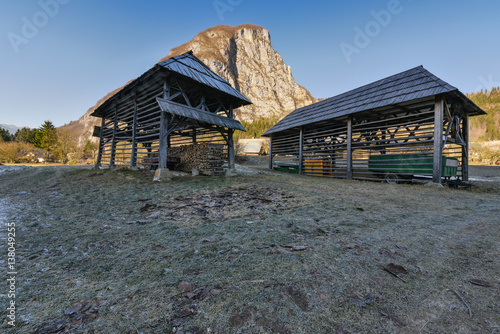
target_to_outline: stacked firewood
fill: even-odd
[[[180,163],[176,166],[176,170],[191,172],[195,169],[199,172],[200,175],[215,176],[223,175],[224,173],[223,165],[225,161],[224,156],[224,150],[223,152],[224,145],[220,144],[206,143],[201,143],[194,145],[186,145],[168,148],[168,155],[174,157],[180,157]]]

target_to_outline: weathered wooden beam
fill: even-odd
[[[273,136],[271,135],[269,139],[270,139],[269,146],[269,169],[272,169],[273,167]]]
[[[348,116],[347,125],[347,179],[352,179],[353,175],[352,160],[352,116],[350,115]]]
[[[304,138],[303,131],[303,127],[300,128],[299,137],[299,174],[303,174],[303,142]]]
[[[133,123],[132,126],[132,136],[130,164],[131,168],[135,168],[137,163],[137,114],[138,110],[137,101],[135,98],[134,105]]]
[[[110,164],[110,168],[114,168],[115,164],[116,146],[116,136],[118,125],[117,113],[117,109],[115,106],[115,111],[113,123],[114,123],[113,128],[112,138],[111,143],[111,149]]]
[[[101,122],[101,126],[99,143],[99,147],[98,154],[95,167],[100,169],[101,165],[103,151],[104,141],[103,133],[104,135],[105,118],[103,117]]]
[[[228,129],[228,168],[230,169],[234,169],[235,167],[235,155],[234,140],[233,136],[234,130],[232,129]],[[229,110],[229,118],[233,119],[234,117],[234,112],[233,107],[234,106],[230,105]]]
[[[162,111],[161,114],[160,128],[159,143],[159,169],[163,169],[167,168],[167,157],[168,151],[167,153],[168,145],[168,118],[166,112]]]
[[[441,184],[442,166],[442,150],[444,145],[443,140],[443,132],[444,110],[444,100],[442,96],[436,96],[435,102],[434,117],[434,137],[433,160],[433,182],[436,183]]]
[[[168,117],[167,112],[161,111],[160,120],[159,146],[158,169],[167,169],[168,149]],[[170,87],[168,84],[167,78],[165,78],[163,94],[163,98],[167,99],[170,95]]]
[[[464,181],[468,181],[469,179],[469,171],[468,173],[469,165],[468,161],[469,157],[469,117],[467,114],[463,116],[462,121],[462,129],[464,144],[466,144],[462,146],[462,180]]]

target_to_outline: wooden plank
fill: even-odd
[[[433,167],[433,182],[436,183],[441,184],[442,166],[442,158],[443,136],[444,100],[442,96],[436,96],[435,104],[434,117],[434,128]]]
[[[347,129],[347,179],[352,179],[353,174],[352,157],[352,116],[350,115],[348,116]]]

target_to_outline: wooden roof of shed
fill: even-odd
[[[262,136],[269,136],[274,133],[289,130],[298,127],[365,111],[403,103],[430,97],[441,94],[454,92],[458,98],[466,104],[469,115],[486,114],[455,87],[438,78],[421,66],[414,68],[372,83],[293,111],[265,133]]]
[[[151,84],[150,78],[162,71],[174,73],[183,77],[192,82],[194,81],[199,85],[213,91],[218,96],[223,95],[226,100],[230,100],[234,108],[237,108],[244,105],[253,104],[246,97],[233,87],[226,81],[215,73],[206,65],[189,51],[183,54],[164,61],[157,64],[139,77],[129,82],[103,103],[91,114],[92,116],[101,117],[107,113],[108,109],[115,102],[125,95],[130,94],[135,90],[139,89],[144,89],[143,84]]]
[[[246,131],[239,121],[234,119],[191,107],[171,101],[156,97],[156,99],[159,105],[162,110],[171,114],[179,117],[188,119],[192,123],[199,125],[213,125],[242,131]]]
[[[193,55],[191,51],[176,57],[173,57],[158,64],[160,66],[194,80],[200,83],[228,94],[242,100],[243,104],[251,104],[251,101],[247,99],[244,95],[234,88],[226,81],[216,74],[205,64]]]

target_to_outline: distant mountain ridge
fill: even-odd
[[[236,110],[236,118],[242,121],[251,122],[256,119],[267,118],[279,119],[296,109],[318,101],[305,88],[297,84],[292,75],[291,68],[285,64],[280,54],[272,47],[269,31],[263,27],[251,24],[245,24],[234,27],[223,25],[213,27],[199,33],[190,41],[171,50],[167,56],[163,58],[159,62],[192,50],[195,56],[205,63],[208,67],[227,81],[253,102],[253,105],[243,107]],[[117,88],[116,90],[106,95],[85,113],[79,120],[72,122],[62,127],[69,129],[78,139],[78,145],[83,146],[90,139],[96,142],[97,138],[91,138],[94,125],[98,125],[100,121],[90,115],[97,107],[122,88]]]
[[[10,134],[14,135],[19,129],[24,128],[14,125],[0,124],[0,128],[2,128],[8,131],[9,131]]]

